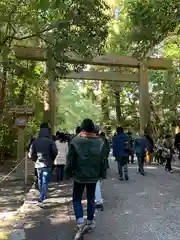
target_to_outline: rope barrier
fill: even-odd
[[[6,180],[19,166],[23,163],[24,160],[25,162],[26,157],[24,157],[21,161],[21,162],[16,165],[7,175],[0,179],[0,184]]]

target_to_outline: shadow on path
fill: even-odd
[[[47,200],[45,200],[44,208],[41,208],[34,204],[27,204],[24,210],[26,217],[22,222],[24,233],[25,231],[26,240],[33,240],[31,239],[37,240],[41,239],[46,240],[56,240],[60,239],[67,240],[72,239],[74,232],[75,223],[73,214],[72,205],[72,184],[68,182],[63,185],[59,185],[55,183],[50,184],[49,191],[49,196]],[[37,195],[39,194],[37,191]]]

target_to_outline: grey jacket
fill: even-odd
[[[48,167],[52,167],[57,154],[58,154],[58,151],[56,146],[55,143],[50,136],[50,133],[48,128],[41,128],[40,131],[39,136],[32,144],[30,150],[32,160],[35,161],[35,168],[41,168]]]

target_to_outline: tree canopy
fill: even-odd
[[[73,66],[65,64],[66,57],[68,56],[64,53],[71,52],[80,56],[90,56],[100,54],[103,48],[108,33],[107,25],[109,20],[108,7],[103,0],[91,0],[87,2],[81,0],[49,1],[45,0],[31,1],[12,1],[6,0],[0,3],[0,9],[1,13],[0,20],[0,58],[1,64],[0,68],[1,74],[0,100],[1,116],[1,140],[0,145],[3,146],[5,139],[9,139],[9,145],[5,144],[7,148],[11,149],[11,140],[16,137],[16,130],[12,129],[14,122],[12,118],[7,113],[10,108],[15,106],[32,106],[35,110],[35,116],[29,123],[27,129],[28,134],[27,138],[37,130],[40,123],[43,119],[43,109],[44,99],[48,88],[45,70],[45,64],[27,61],[15,60],[12,49],[13,45],[34,46],[40,46],[48,48],[49,57],[53,59],[52,70],[53,72],[58,61],[60,72],[57,73],[57,82],[58,80],[58,75],[64,74],[65,70],[72,69]],[[68,94],[73,89],[69,86]],[[82,97],[79,96],[79,101],[82,101]],[[80,66],[74,66],[76,70]],[[10,141],[9,135],[13,136]],[[87,104],[91,105],[87,99]],[[66,100],[63,104],[66,105]]]
[[[72,52],[77,53],[81,56],[97,55],[102,48],[107,35],[107,30],[106,26],[109,19],[107,12],[108,7],[103,1],[97,0],[91,0],[87,2],[80,0],[71,1],[67,0],[63,1],[50,1],[45,0],[31,1],[15,1],[6,0],[0,3],[0,9],[1,13],[0,20],[0,40],[1,52],[4,46],[10,46],[13,44],[22,44],[37,46],[45,46],[51,49],[53,53],[53,57],[62,63],[65,56],[65,52]]]
[[[159,44],[171,33],[176,34],[180,34],[180,19],[179,15],[180,9],[180,0],[174,0],[170,1],[166,0],[158,0],[160,1],[152,0],[146,0],[148,1],[140,0],[134,1],[126,1],[128,13],[128,17],[130,18],[131,22],[131,31],[130,38],[132,42],[132,50],[134,54],[140,58],[142,58],[151,51],[152,51],[155,46]]]

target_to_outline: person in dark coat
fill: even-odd
[[[147,141],[147,140],[142,132],[140,135],[135,138],[134,143],[134,151],[136,155],[138,162],[138,170],[140,174],[144,176],[144,165],[146,153]]]
[[[35,135],[33,136],[32,136],[29,143],[27,147],[28,157],[31,158],[30,147],[31,149],[32,144],[35,140],[36,139]],[[34,185],[33,183],[34,188],[38,190],[38,179],[37,170],[38,169],[34,168]]]
[[[127,134],[130,140],[130,143],[131,149],[133,149],[134,140],[132,136],[132,132],[128,131],[128,133]],[[131,161],[131,165],[132,164],[134,163],[134,153],[135,152],[131,151],[130,157]]]
[[[172,172],[172,164],[171,166],[173,151],[173,144],[171,138],[171,136],[167,134],[166,133],[165,138],[163,141],[163,155],[166,161],[165,170],[169,172]]]
[[[145,131],[145,134],[144,135],[146,139],[147,143],[147,153],[149,156],[149,163],[151,164],[153,160],[154,147],[154,143],[153,138],[148,134],[149,133]]]
[[[67,164],[65,169],[67,177],[71,177],[74,179],[73,194],[73,205],[77,223],[77,227],[80,228],[82,227],[86,229],[91,230],[95,227],[94,216],[95,208],[94,210],[95,202],[95,193],[96,185],[97,181],[105,177],[104,152],[104,143],[94,132],[95,129],[93,121],[90,119],[84,119],[81,126],[81,133],[74,137],[70,143],[69,148],[67,159]],[[85,221],[83,216],[84,214],[82,203],[81,204],[83,194],[85,187],[87,194],[87,221]]]
[[[40,130],[39,137],[32,143],[30,151],[32,160],[35,162],[35,167],[37,170],[38,178],[38,182],[40,193],[39,203],[43,203],[43,202],[47,196],[48,188],[49,181],[52,169],[53,164],[57,154],[58,154],[58,151],[54,141],[52,139],[49,128],[41,127]]]
[[[104,132],[101,132],[99,135],[98,127],[96,131],[97,137],[98,135],[100,139],[101,138],[104,143],[104,162],[105,175],[106,177],[107,168],[108,170],[109,166],[108,158],[110,150],[110,146],[109,142],[106,137]],[[102,181],[103,180],[99,180],[96,184],[95,197],[96,206],[95,204],[96,209],[103,211],[104,209],[102,193],[101,189]]]
[[[180,132],[178,132],[175,136],[174,147],[178,150],[179,156],[179,160],[180,158]]]
[[[131,153],[130,139],[129,138],[124,132],[123,128],[121,127],[117,127],[117,135],[114,136],[113,141],[113,155],[115,158],[118,164],[119,179],[122,180],[129,180],[128,173],[128,165],[127,165],[129,160],[129,156]],[[124,173],[124,179],[123,176],[123,171]]]
[[[109,163],[108,159],[110,151],[110,144],[107,138],[106,137],[105,133],[103,132],[101,132],[100,135],[101,139],[105,142],[104,143],[105,148],[104,146],[105,150],[105,163],[108,170],[109,167]]]

